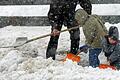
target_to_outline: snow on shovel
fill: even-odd
[[[15,43],[13,44],[15,45],[10,46],[6,46],[0,47],[1,48],[14,48],[18,47],[23,46],[23,45],[33,41],[47,37],[52,35],[52,33],[44,35],[37,37],[33,38],[29,40],[28,41],[27,37],[19,37],[17,38]],[[77,27],[73,27],[68,29],[61,30],[60,33],[67,31],[68,31],[79,28],[81,26],[75,26]]]

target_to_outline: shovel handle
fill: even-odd
[[[52,33],[51,33],[49,34],[48,34],[34,38],[26,41],[25,44],[39,39],[47,37],[52,35]],[[68,29],[61,30],[60,33],[67,31],[68,31],[79,28],[81,26],[75,26],[77,27],[73,27]]]
[[[32,39],[28,40],[24,43],[19,45],[13,46],[8,46],[0,47],[1,48],[14,48],[18,47],[23,46],[23,45],[36,40],[47,37],[52,35],[52,33],[44,35],[37,37],[36,37]],[[60,33],[67,31],[68,31],[79,28],[81,26],[75,26],[77,27],[73,27],[68,29],[61,30]]]

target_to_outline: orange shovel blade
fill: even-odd
[[[80,62],[80,56],[75,55],[71,53],[68,53],[64,61],[66,61],[66,59],[69,59],[73,61],[74,62]]]
[[[105,69],[110,68],[114,70],[115,70],[117,69],[113,66],[112,66],[105,64],[100,64],[99,67],[101,69]]]

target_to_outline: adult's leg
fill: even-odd
[[[77,29],[76,29],[69,31],[70,35],[71,43],[71,47],[70,52],[74,54],[77,54],[79,47],[80,34],[79,28]]]
[[[56,4],[52,4],[51,6],[50,4],[50,9],[48,13],[48,18],[50,23],[52,27],[51,31],[53,31],[53,29],[56,29],[60,31],[62,27],[63,22],[62,17],[61,7],[60,9],[59,6]],[[52,57],[54,61],[55,59],[55,55],[58,43],[59,35],[57,36],[52,36],[50,37],[50,41],[49,41],[46,53],[46,58]]]
[[[46,58],[52,57],[53,60],[55,60],[55,55],[58,43],[59,35],[55,36],[51,36],[50,38],[50,41],[49,41],[46,53]],[[60,31],[62,26],[61,26],[57,29]],[[53,29],[52,30],[53,32]]]
[[[94,68],[99,66],[100,62],[98,58],[98,57],[102,50],[101,48],[93,48],[89,50],[89,66],[95,67]]]
[[[79,46],[80,36],[80,32],[79,28],[75,29],[74,29],[70,31],[69,30],[71,42],[71,47],[70,52],[74,54],[76,54],[78,52]],[[68,15],[65,16],[67,16],[66,19],[65,18],[67,25],[66,23],[67,27],[68,28],[76,27],[77,26],[76,22],[74,18],[74,12],[69,12]]]

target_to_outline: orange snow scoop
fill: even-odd
[[[80,62],[80,56],[72,54],[73,53],[68,53],[64,60],[65,62],[67,58],[68,59],[69,59],[73,61],[74,62]]]
[[[111,68],[112,70],[116,70],[117,69],[113,66],[106,64],[100,64],[99,67],[100,69],[104,69]]]

